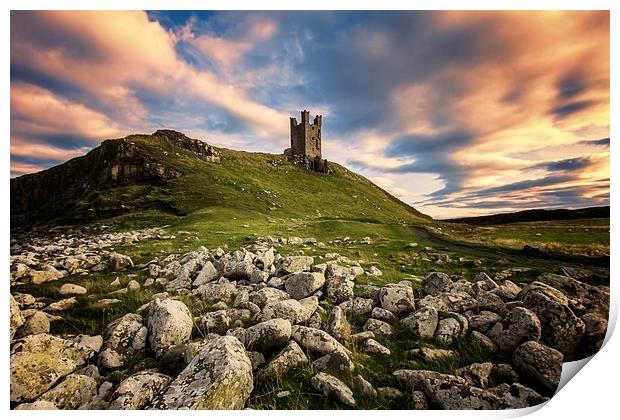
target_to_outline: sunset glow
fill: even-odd
[[[105,139],[171,128],[214,145],[242,150],[281,153],[289,143],[289,116],[297,116],[301,108],[323,116],[323,157],[357,171],[423,212],[439,218],[485,214],[534,208],[575,208],[609,204],[610,48],[609,11],[535,12],[169,12],[100,12],[12,11],[11,16],[11,176],[40,171],[87,152]]]

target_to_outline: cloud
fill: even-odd
[[[160,127],[176,128],[219,145],[248,150],[279,152],[288,144],[288,116],[296,116],[301,108],[324,114],[324,157],[350,166],[435,215],[473,212],[494,211],[501,202],[521,206],[583,202],[588,196],[605,201],[605,187],[593,181],[609,176],[609,11],[536,12],[528,11],[284,12],[248,12],[234,11],[122,12],[14,11],[11,15],[11,118],[12,156],[39,155],[43,159],[60,159],[115,133],[151,132]],[[572,195],[558,192],[575,186]]]

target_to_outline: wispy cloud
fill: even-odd
[[[609,174],[609,12],[448,12],[137,12],[13,11],[11,17],[11,150],[16,174],[35,171],[73,156],[106,138],[165,127],[176,128],[223,146],[280,153],[288,141],[288,117],[305,108],[324,114],[324,157],[352,166],[399,196],[436,216],[476,214],[517,208],[608,203]]]

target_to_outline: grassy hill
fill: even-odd
[[[73,179],[83,177],[101,177],[101,173],[108,171],[116,160],[124,160],[126,156],[117,157],[128,144],[137,150],[140,162],[148,161],[150,165],[160,163],[183,176],[158,181],[138,179],[134,182],[116,183],[91,181],[93,187],[65,199],[65,207],[56,221],[66,223],[84,219],[84,215],[90,215],[91,219],[114,215],[121,216],[116,218],[123,226],[151,225],[155,222],[177,223],[183,219],[216,221],[235,219],[261,222],[269,218],[337,219],[342,218],[385,223],[425,223],[432,220],[389,194],[366,179],[330,161],[331,174],[322,174],[309,171],[288,161],[283,155],[243,152],[217,148],[221,158],[221,163],[208,162],[187,148],[179,147],[157,131],[154,135],[133,135],[123,139],[107,141],[87,155],[40,173],[11,180],[12,202],[24,201],[18,194],[20,184],[50,184],[60,173]],[[95,173],[83,168],[97,166]],[[12,207],[12,213],[18,213],[20,209]],[[22,195],[32,193],[32,187]],[[109,162],[107,166],[100,161]]]

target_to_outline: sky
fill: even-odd
[[[36,172],[81,155],[108,139],[135,133],[150,133],[162,128],[174,129],[213,145],[241,150],[280,153],[289,145],[289,117],[298,117],[302,108],[323,116],[322,156],[358,172],[426,214],[439,218],[471,216],[535,208],[576,208],[609,204],[610,166],[610,32],[608,11],[535,12],[525,11],[296,12],[188,11],[167,12],[121,11],[11,11],[11,177]]]

